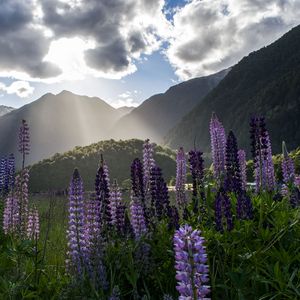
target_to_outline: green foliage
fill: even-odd
[[[29,241],[20,241],[8,236],[0,235],[0,299],[108,299],[114,287],[118,286],[122,299],[140,299],[145,296],[149,299],[161,299],[165,293],[177,298],[174,263],[173,240],[174,231],[169,229],[165,219],[158,223],[156,229],[139,241],[121,238],[112,232],[105,248],[105,262],[109,284],[107,291],[98,290],[87,280],[81,283],[75,282],[65,273],[66,233],[66,198],[43,198],[39,197],[32,198],[41,215],[41,237],[37,246]],[[214,193],[209,186],[206,190],[208,213],[205,223],[191,212],[191,216],[186,222],[201,230],[206,242],[210,271],[210,283],[212,287],[211,299],[299,299],[300,292],[300,209],[291,209],[287,198],[275,203],[272,194],[251,195],[254,207],[254,220],[241,221],[235,220],[235,228],[230,232],[218,233],[214,227]],[[148,254],[143,256],[143,250],[146,244],[149,250]],[[236,199],[232,198],[234,215]]]
[[[33,165],[30,169],[30,192],[37,192],[52,190],[57,191],[62,191],[68,188],[70,177],[75,167],[79,168],[85,185],[85,190],[93,190],[94,186],[94,182],[97,166],[99,165],[101,153],[110,168],[110,176],[113,180],[115,178],[121,183],[130,177],[130,166],[134,158],[138,157],[141,158],[142,154],[143,141],[135,139],[124,141],[115,141],[113,140],[103,141],[84,147],[77,147],[70,151],[60,154],[56,154],[50,158]],[[157,145],[155,148],[155,159],[157,163],[162,169],[166,180],[169,180],[175,172],[175,155],[173,151]]]

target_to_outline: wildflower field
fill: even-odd
[[[210,128],[213,169],[212,175],[204,169],[203,153],[198,149],[178,149],[176,161],[177,166],[175,188],[171,190],[166,183],[160,167],[154,160],[153,146],[148,139],[144,142],[143,159],[135,159],[127,173],[131,180],[130,191],[121,190],[117,181],[110,178],[109,169],[104,156],[95,168],[95,187],[93,191],[86,191],[78,169],[71,174],[68,195],[58,197],[53,194],[29,195],[30,168],[26,168],[26,158],[30,151],[29,128],[25,120],[20,126],[19,151],[22,156],[22,168],[15,173],[14,155],[2,158],[0,172],[1,197],[0,256],[0,299],[192,299],[300,299],[300,177],[296,173],[294,162],[284,144],[281,164],[282,178],[276,178],[269,135],[263,117],[254,117],[250,119],[249,133],[252,157],[247,157],[245,151],[238,148],[238,143],[232,130],[226,135],[222,124],[214,114],[211,119]],[[246,159],[253,159],[255,184],[253,189],[248,183]],[[188,169],[192,177],[192,189],[187,191],[186,182]]]

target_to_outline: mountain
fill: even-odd
[[[146,100],[138,107],[118,121],[111,132],[111,136],[116,139],[120,138],[124,139],[135,138],[140,138],[142,139],[149,138],[154,141],[160,143],[167,132],[180,121],[182,117],[195,107],[197,104],[201,103],[202,99],[221,81],[228,72],[228,70],[225,70],[209,76],[199,78],[195,78],[171,87],[164,93],[155,95]]]
[[[143,141],[134,139],[126,141],[115,141],[113,140],[103,141],[84,147],[77,147],[70,151],[60,154],[56,154],[50,158],[39,162],[30,167],[30,179],[29,183],[31,192],[36,192],[52,190],[63,190],[67,188],[74,168],[78,167],[84,183],[84,187],[86,191],[91,191],[94,187],[95,176],[102,154],[108,166],[111,180],[116,178],[121,185],[125,179],[130,179],[130,167],[133,159],[137,157],[142,158]],[[155,146],[155,151],[154,158],[157,164],[162,168],[164,177],[168,182],[175,173],[176,164],[174,152],[168,149],[165,149],[159,146]]]
[[[108,133],[110,129],[117,120],[124,115],[124,111],[115,109],[102,100],[96,97],[92,98],[84,96],[79,96],[67,91],[63,91],[56,95],[48,93],[34,102],[17,109],[6,115],[0,118],[0,139],[2,142],[0,145],[0,156],[12,153],[17,153],[18,131],[22,119],[26,119],[30,127],[31,143],[31,150],[27,162],[31,164],[41,159],[46,158],[58,152],[64,152],[76,146],[85,145],[109,138]],[[21,156],[17,154],[17,159]]]
[[[126,115],[132,111],[134,108],[135,110],[135,107],[123,106],[118,108],[117,107],[117,111],[121,113],[119,114],[122,114],[122,116]]]
[[[15,108],[3,105],[0,105],[0,117],[6,114],[11,112],[11,111],[15,110]]]
[[[249,120],[251,115],[258,114],[266,116],[267,127],[270,132],[274,153],[280,152],[282,139],[286,141],[289,149],[295,149],[300,143],[300,26],[297,26],[275,42],[270,45],[250,54],[233,67],[224,79],[189,113],[165,136],[165,143],[174,149],[182,145],[187,149],[192,148],[196,138],[196,146],[206,152],[210,151],[209,132],[209,123],[213,110],[223,123],[227,132],[231,129],[236,133],[240,147],[249,150]]]

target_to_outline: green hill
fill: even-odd
[[[120,141],[111,140],[98,142],[84,147],[76,147],[72,150],[61,154],[56,154],[50,158],[41,161],[31,166],[30,171],[30,191],[34,192],[63,190],[67,188],[74,168],[78,167],[84,182],[85,190],[92,190],[94,186],[95,175],[100,161],[101,154],[103,154],[105,161],[109,167],[111,180],[116,178],[120,184],[125,180],[130,178],[130,166],[134,158],[138,157],[142,158],[143,141],[135,139]],[[176,166],[174,158],[174,152],[168,149],[163,148],[159,146],[155,146],[155,159],[157,164],[162,168],[165,179],[168,181],[174,176]]]
[[[195,138],[197,146],[205,152],[210,151],[209,132],[209,123],[213,110],[222,121],[227,131],[232,129],[238,138],[239,146],[248,150],[250,146],[249,137],[249,119],[252,114],[261,114],[266,116],[267,127],[271,136],[274,153],[280,153],[282,140],[286,141],[289,148],[294,150],[300,143],[300,26],[297,26],[274,43],[255,52],[244,58],[236,65],[232,69],[216,88],[209,93],[193,110],[184,117],[180,123],[169,132],[165,139],[165,143],[173,148],[183,145],[187,150],[193,146]]]

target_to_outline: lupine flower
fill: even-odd
[[[92,193],[86,206],[85,211],[85,235],[88,246],[88,248],[92,248],[93,247],[95,242],[100,234],[101,229],[100,214],[100,204],[97,200],[96,194]]]
[[[300,190],[300,176],[299,175],[295,175],[295,181],[294,179],[295,186],[299,188]]]
[[[87,266],[87,253],[88,251],[86,243],[85,230],[85,223],[83,191],[83,183],[77,168],[75,169],[70,183],[69,194],[69,218],[67,234],[68,248],[67,257],[68,255],[67,266],[69,272],[73,274],[77,277],[81,277]]]
[[[201,235],[201,231],[192,229],[189,225],[183,225],[175,232],[174,239],[175,260],[176,278],[178,282],[177,289],[180,294],[179,299],[195,299],[193,300],[202,299],[210,299],[206,297],[210,292],[210,287],[207,285],[209,280],[209,271],[207,263],[207,256],[204,244],[205,240]]]
[[[153,144],[150,143],[149,139],[146,139],[143,145],[143,181],[145,197],[146,206],[150,206],[151,197],[150,184],[150,176],[151,168],[155,166],[155,162],[153,156],[154,149],[153,148]]]
[[[168,214],[170,202],[169,203],[169,198],[167,185],[162,176],[162,173],[160,168],[156,166],[154,166],[151,170],[150,175],[151,197],[152,209],[153,207],[154,214],[159,220]]]
[[[295,168],[293,159],[289,156],[285,143],[284,141],[282,144],[283,158],[281,166],[282,168],[283,180],[285,184],[294,184],[295,176]]]
[[[226,191],[229,192],[237,192],[235,193],[241,192],[242,188],[242,183],[239,163],[238,158],[238,151],[237,142],[235,137],[232,131],[230,131],[228,135],[226,146],[226,158],[225,167],[226,171],[224,185]]]
[[[272,159],[272,155],[271,144],[268,132],[267,133],[264,117],[252,117],[250,123],[251,151],[252,153],[255,170],[256,189],[257,193],[260,189],[265,189],[270,191],[274,189],[275,185],[275,180],[274,167]]]
[[[88,204],[86,208],[85,227],[85,241],[87,249],[87,266],[86,264],[88,274],[95,287],[100,287],[106,289],[108,285],[106,275],[106,271],[105,267],[103,263],[103,255],[104,241],[101,235],[100,207],[100,204],[97,198],[96,194],[92,193],[89,200]]]
[[[95,186],[96,200],[98,201],[100,210],[100,220],[103,226],[103,230],[106,226],[110,225],[111,220],[110,205],[109,201],[110,195],[109,187],[108,184],[107,171],[105,171],[104,164],[103,160],[102,159],[99,167],[97,171],[95,182]]]
[[[7,183],[8,175],[8,161],[6,157],[3,157],[0,162],[0,187],[2,195],[6,195],[8,191],[8,181]]]
[[[29,211],[27,227],[27,237],[32,240],[38,240],[39,238],[40,231],[39,222],[39,217],[38,210],[35,208]]]
[[[6,199],[3,215],[3,229],[5,234],[11,234],[16,233],[18,228],[19,222],[19,213],[18,200],[12,195],[14,194],[9,194]]]
[[[143,167],[141,162],[137,157],[133,162],[131,166],[131,179],[133,196],[140,198],[144,203],[144,186]]]
[[[185,188],[186,180],[186,161],[185,154],[183,148],[180,148],[177,153],[176,164],[176,182],[175,186],[176,194],[176,201],[178,205],[178,207],[180,207],[184,208],[187,204],[187,200]]]
[[[124,227],[125,217],[124,212],[125,214],[125,208],[122,202],[122,194],[116,180],[115,180],[111,188],[110,193],[110,205],[111,221],[111,225],[115,226],[115,227],[120,229]]]
[[[163,299],[164,300],[174,300],[172,296],[168,294],[164,294]]]
[[[16,186],[15,195],[18,202],[18,224],[17,226],[19,235],[25,237],[27,233],[28,210],[28,200],[29,202],[28,193],[29,171],[28,169],[23,169],[20,174],[16,177]]]
[[[240,149],[238,152],[238,158],[240,170],[241,177],[242,189],[245,190],[246,190],[247,185],[247,181],[246,164],[246,152],[244,150]]]
[[[251,199],[244,190],[237,194],[237,203],[236,207],[237,213],[237,218],[241,220],[244,219],[252,219],[253,215],[253,208],[252,204]]]
[[[132,194],[132,199],[130,204],[130,208],[131,220],[130,218],[132,228],[136,239],[138,239],[147,232],[147,228],[146,224],[144,208],[140,200],[140,199],[133,195]]]
[[[192,191],[193,197],[193,201],[194,207],[193,209],[195,213],[197,213],[199,208],[199,199],[201,199],[202,200],[200,204],[200,209],[202,216],[201,215],[202,219],[206,216],[207,211],[206,210],[206,203],[204,187],[204,161],[202,157],[203,153],[201,151],[195,150],[191,150],[189,153],[189,158],[190,170],[192,177],[193,193]]]
[[[218,183],[221,184],[225,169],[225,153],[226,141],[225,130],[222,124],[218,119],[216,115],[216,114],[213,113],[211,118],[210,125],[211,148],[212,154],[213,164],[214,176]]]
[[[215,216],[216,230],[221,231],[221,233],[224,229],[222,224],[226,222],[227,230],[230,231],[233,229],[233,224],[231,208],[231,201],[229,197],[224,190],[224,189],[221,188],[219,192],[217,193],[215,201]]]
[[[293,208],[299,207],[300,205],[300,190],[298,188],[294,188],[292,192],[290,198],[290,203]]]
[[[131,166],[131,175],[132,195],[135,199],[139,201],[141,206],[142,206],[144,214],[144,218],[147,225],[150,221],[150,213],[146,205],[145,200],[144,180],[143,171],[143,166],[141,162],[137,157],[133,162]]]
[[[26,121],[27,120],[22,120],[22,124],[19,130],[19,151],[22,155],[23,156],[22,163],[22,169],[24,169],[25,163],[25,156],[29,154],[30,148],[30,142],[29,127]]]

